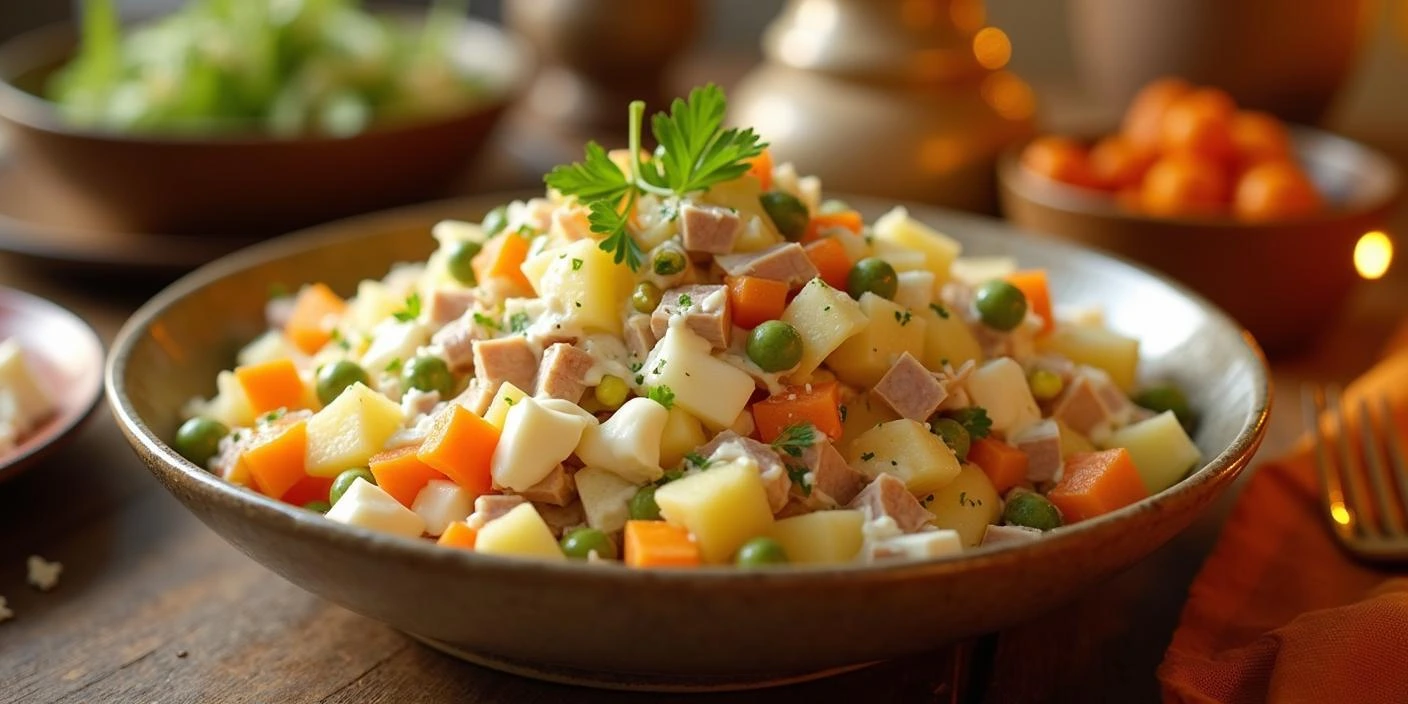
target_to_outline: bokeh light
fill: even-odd
[[[1391,264],[1393,256],[1393,244],[1385,233],[1378,231],[1372,231],[1363,235],[1358,241],[1355,247],[1353,257],[1354,265],[1359,275],[1365,279],[1372,280],[1380,278],[1387,272]]]
[[[990,70],[997,70],[1006,66],[1011,57],[1011,44],[1009,38],[1002,30],[995,27],[985,27],[974,36],[973,43],[974,54],[979,64]]]

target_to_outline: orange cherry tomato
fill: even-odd
[[[1184,79],[1173,77],[1165,77],[1151,82],[1144,86],[1133,99],[1124,116],[1120,132],[1130,143],[1147,151],[1153,151],[1158,148],[1161,139],[1163,119],[1167,110],[1174,101],[1192,91],[1193,87]]]
[[[1142,188],[1140,203],[1144,211],[1151,215],[1167,217],[1192,216],[1215,216],[1225,212],[1228,195],[1228,182],[1225,172],[1217,163],[1185,154],[1175,154],[1161,158],[1147,172]]]
[[[1229,160],[1233,154],[1231,131],[1232,118],[1236,110],[1235,103],[1221,90],[1210,88],[1200,88],[1178,99],[1168,109],[1163,120],[1160,143],[1164,153],[1184,153],[1219,161]]]
[[[1238,182],[1234,200],[1234,213],[1240,219],[1250,221],[1268,221],[1292,219],[1316,213],[1323,208],[1323,200],[1313,183],[1299,166],[1289,161],[1270,161],[1253,166],[1244,173]]]
[[[1142,180],[1145,173],[1156,157],[1154,153],[1139,148],[1123,135],[1112,135],[1102,139],[1090,150],[1088,159],[1092,176],[1103,188],[1116,191],[1138,185]]]
[[[1055,136],[1044,136],[1033,140],[1023,151],[1021,158],[1021,165],[1028,170],[1060,182],[1085,187],[1094,187],[1095,181],[1091,175],[1086,151],[1079,143],[1068,138]]]
[[[1277,161],[1289,159],[1291,154],[1291,147],[1289,135],[1285,125],[1272,115],[1263,112],[1242,110],[1235,114],[1230,125],[1230,133],[1239,166],[1244,169],[1268,161]]]

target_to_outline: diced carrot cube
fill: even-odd
[[[421,490],[433,479],[445,479],[444,474],[422,462],[418,457],[419,446],[407,446],[380,453],[369,459],[368,465],[379,486],[399,502],[409,508]]]
[[[822,237],[823,233],[832,228],[843,228],[858,234],[863,230],[863,220],[859,212],[852,210],[839,211],[841,212],[815,214],[810,219],[802,238],[802,242],[812,242]]]
[[[477,531],[462,520],[450,523],[437,541],[437,545],[468,550],[473,550],[477,540]]]
[[[281,499],[293,487],[305,478],[306,421],[297,421],[276,434],[244,451],[239,460],[248,470],[262,493],[276,499]]]
[[[346,303],[322,282],[305,287],[299,292],[294,307],[284,328],[285,334],[294,345],[307,354],[313,354],[324,346],[330,339],[338,319],[346,309]]]
[[[290,488],[281,499],[291,505],[302,506],[313,501],[329,501],[330,491],[334,478],[307,475]]]
[[[1025,481],[1029,462],[1027,454],[1006,443],[990,438],[982,438],[971,443],[967,460],[982,469],[988,476],[999,494],[1004,494],[1010,489]]]
[[[749,161],[750,167],[747,174],[757,178],[761,187],[761,190],[765,192],[771,189],[772,180],[773,161],[769,149],[763,149],[761,153],[756,157]]]
[[[803,246],[806,255],[817,269],[819,277],[829,285],[840,290],[846,290],[848,277],[853,265],[844,247],[838,240],[829,237],[815,240]]]
[[[1038,269],[1015,272],[1007,277],[1007,281],[1020,290],[1027,299],[1029,311],[1041,317],[1043,321],[1042,333],[1049,332],[1054,326],[1053,310],[1046,271]]]
[[[700,565],[702,560],[701,551],[686,529],[661,521],[649,521],[631,520],[626,523],[624,535],[624,561],[627,566],[640,568],[659,567],[691,567]]]
[[[785,309],[789,287],[786,282],[749,276],[740,276],[728,279],[728,292],[733,324],[743,329],[751,329],[764,322],[779,319]]]
[[[753,404],[752,411],[760,439],[764,442],[770,442],[780,436],[787,427],[800,422],[810,423],[819,431],[832,439],[840,438],[842,429],[839,388],[835,381],[799,386],[789,386],[783,392]]]
[[[1148,492],[1128,452],[1123,447],[1097,452],[1077,453],[1067,459],[1062,479],[1047,493],[1047,497],[1061,512],[1068,523],[1089,519],[1134,503],[1148,496]]]
[[[522,292],[533,291],[531,283],[521,269],[529,250],[529,240],[514,233],[505,233],[489,240],[471,261],[471,267],[481,284],[490,279],[499,278],[509,281]]]
[[[293,410],[305,406],[305,388],[298,371],[292,360],[286,358],[235,368],[234,374],[245,394],[254,413],[261,414],[282,408]]]
[[[417,452],[418,460],[448,477],[476,497],[489,492],[491,487],[490,464],[499,440],[500,430],[487,421],[457,404],[452,404],[438,415],[426,439]]]

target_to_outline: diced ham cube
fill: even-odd
[[[559,464],[543,479],[519,493],[524,499],[537,503],[544,503],[556,506],[565,506],[573,501],[577,495],[575,484],[572,475],[567,472],[563,465]]]
[[[474,323],[470,314],[466,313],[445,325],[432,336],[431,343],[440,347],[448,366],[453,372],[463,373],[474,369],[473,343],[485,337],[482,328]]]
[[[1057,420],[1079,433],[1087,436],[1096,428],[1109,423],[1112,418],[1112,410],[1105,404],[1088,377],[1078,374],[1065,389],[1054,405],[1051,417]]]
[[[491,388],[484,380],[477,379],[471,379],[465,390],[453,401],[471,412],[482,417],[487,411],[497,390],[496,388]]]
[[[997,525],[987,525],[981,544],[983,546],[1027,542],[1041,537],[1043,531],[1023,526]]]
[[[490,340],[477,340],[472,343],[472,351],[477,378],[485,382],[492,391],[496,392],[503,382],[509,382],[521,389],[532,388],[538,365],[538,361],[529,342],[520,335]]]
[[[730,343],[732,327],[728,295],[723,285],[689,285],[670,289],[664,292],[660,302],[650,318],[652,332],[657,339],[664,337],[671,318],[678,315],[683,317],[687,328],[710,342],[714,349],[727,349]]]
[[[698,449],[697,453],[711,462],[751,459],[757,466],[767,492],[770,508],[776,513],[787,503],[791,486],[791,481],[782,457],[769,445],[740,435],[731,430],[725,430],[708,443]]]
[[[633,314],[625,320],[624,337],[628,349],[635,358],[643,360],[654,347],[658,339],[652,329],[652,316],[647,314]]]
[[[869,480],[867,476],[851,467],[841,454],[829,441],[824,440],[804,452],[803,459],[811,475],[813,499],[829,501],[835,505],[845,505],[851,502],[861,491]]]
[[[933,517],[908,490],[903,481],[888,473],[882,473],[847,504],[847,508],[859,509],[867,512],[870,520],[885,516],[891,518],[904,533],[913,533],[932,521]]]
[[[537,375],[536,396],[562,399],[575,403],[579,401],[586,387],[585,378],[594,363],[593,358],[585,352],[566,343],[556,343],[546,349]]]
[[[1089,381],[1101,402],[1107,410],[1110,420],[1119,426],[1127,422],[1135,406],[1124,392],[1110,377],[1106,372],[1100,369],[1088,366],[1079,368],[1078,373]]]
[[[436,325],[444,325],[463,316],[473,303],[477,302],[478,297],[472,290],[462,289],[438,288],[432,293],[427,310],[429,321]]]
[[[434,390],[428,391],[413,388],[403,394],[401,399],[402,415],[408,421],[413,421],[420,416],[430,413],[440,401],[440,393]]]
[[[813,510],[806,501],[795,496],[792,496],[782,509],[776,512],[774,518],[778,520],[809,513]]]
[[[572,529],[586,525],[586,518],[581,502],[577,500],[573,500],[565,506],[558,506],[550,503],[540,502],[534,502],[535,507],[556,538],[561,538],[564,533]]]
[[[739,233],[741,221],[737,213],[727,208],[710,205],[685,204],[679,211],[680,227],[683,244],[687,251],[714,254],[728,254],[732,249]]]
[[[716,257],[715,262],[730,276],[752,276],[785,282],[794,287],[805,283],[818,276],[818,271],[800,244],[790,242],[778,244],[757,252],[724,255]]]
[[[467,519],[469,526],[477,530],[481,529],[488,523],[506,514],[525,500],[522,496],[506,494],[486,494],[476,498],[474,504],[474,510]]]
[[[902,417],[919,422],[926,422],[948,395],[942,383],[908,352],[904,352],[872,389],[873,394]]]
[[[1028,459],[1027,479],[1033,483],[1055,481],[1059,481],[1063,465],[1059,427],[1056,421],[1051,419],[1045,419],[1027,427],[1009,439],[1010,443],[1027,455]]]

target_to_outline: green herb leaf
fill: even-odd
[[[402,368],[403,362],[400,358],[393,358],[385,367],[385,371],[394,373],[399,371]]]
[[[594,140],[586,144],[584,161],[556,167],[544,177],[545,183],[565,195],[578,197],[583,202],[602,200],[614,202],[624,197],[631,186],[626,176],[610,158],[606,150]]]
[[[943,416],[954,420],[964,427],[973,441],[989,435],[992,423],[984,408],[979,406],[969,407],[945,412]]]
[[[692,298],[687,294],[681,294],[678,299],[678,307],[682,310],[688,310],[692,305]]]
[[[583,259],[577,258],[573,258],[571,261],[571,267],[573,271],[577,271],[581,269],[584,263]]]
[[[692,452],[685,454],[684,458],[687,463],[701,469],[707,468],[710,463],[707,458],[697,453]]]
[[[807,476],[809,471],[806,467],[793,464],[786,464],[786,470],[790,480],[801,488],[804,496],[810,496],[812,492],[812,485]]]
[[[627,217],[622,213],[618,212],[610,201],[599,200],[590,202],[588,220],[592,231],[606,236],[599,245],[600,249],[612,254],[614,262],[618,264],[624,263],[633,271],[639,270],[644,252],[627,231]],[[632,192],[625,210],[629,212],[634,203],[636,195]]]
[[[404,309],[393,314],[395,319],[401,322],[408,322],[413,321],[419,317],[422,307],[421,299],[418,293],[412,293],[406,300]]]
[[[660,404],[667,409],[671,409],[674,404],[675,395],[668,385],[657,385],[650,388],[646,397]]]
[[[802,422],[787,426],[771,443],[774,448],[792,457],[801,457],[804,451],[816,443],[816,430],[810,423]]]
[[[510,328],[510,332],[515,333],[519,333],[524,331],[530,326],[530,318],[528,314],[524,312],[513,313],[509,320]]]
[[[488,316],[481,313],[476,312],[471,315],[473,320],[476,325],[487,329],[497,330],[501,327],[499,322]]]
[[[750,167],[749,160],[759,155],[765,146],[751,129],[721,129],[727,105],[723,91],[713,83],[691,91],[687,99],[673,101],[669,114],[659,113],[652,118],[652,131],[661,148],[658,157],[643,170],[643,178],[653,185],[667,187],[679,195],[706,189],[713,185],[742,176]]]
[[[943,319],[948,319],[950,315],[949,311],[942,305],[935,303],[931,303],[928,307]]]

